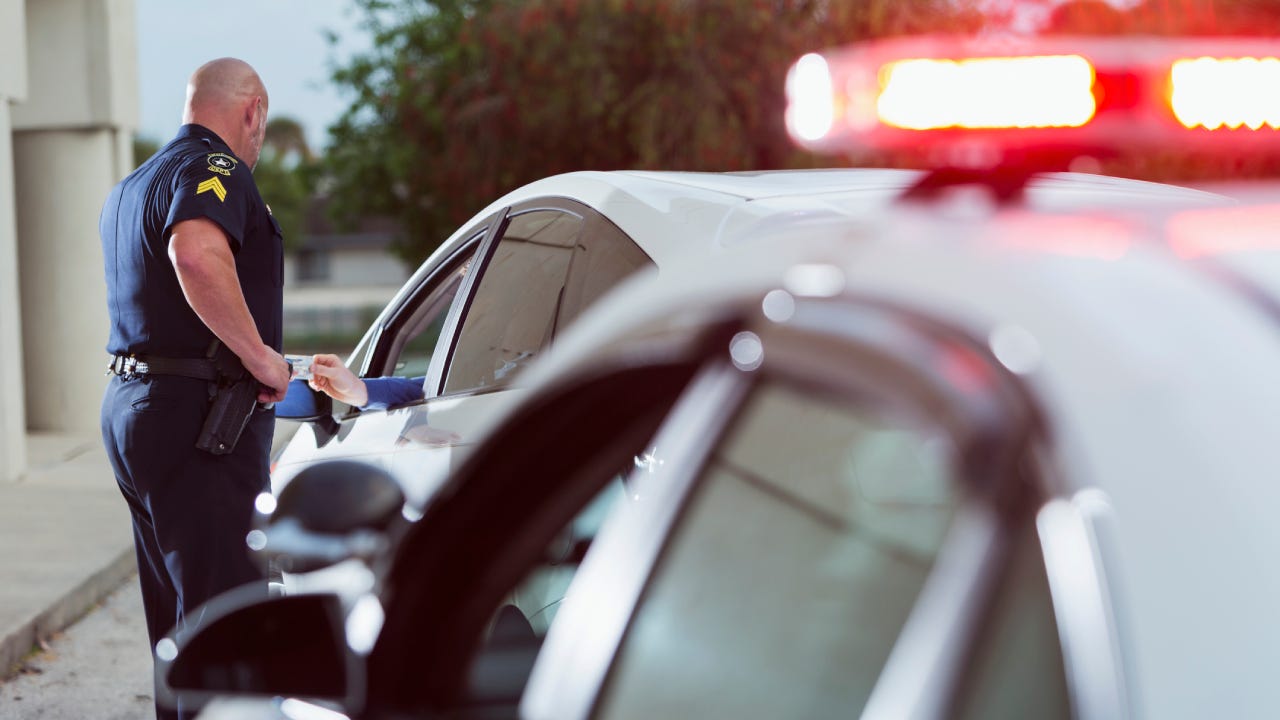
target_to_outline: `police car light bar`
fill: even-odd
[[[1160,145],[1183,148],[1205,143],[1220,148],[1280,147],[1280,43],[1245,39],[1094,38],[1076,37],[1022,38],[955,38],[936,36],[875,41],[804,56],[792,67],[787,80],[787,128],[797,143],[815,151],[842,152],[861,147],[914,148],[952,144],[993,149],[1038,147],[1092,151],[1109,148]]]
[[[1274,57],[1261,58],[1216,58],[1202,57],[1195,59],[1179,59],[1172,64],[1170,82],[1172,111],[1179,121],[1187,128],[1203,127],[1212,130],[1223,126],[1234,129],[1244,126],[1252,130],[1260,130],[1264,125],[1275,131],[1280,125],[1280,60]]]
[[[1088,61],[1078,55],[1006,58],[983,58],[955,60],[916,59],[894,62],[883,67],[881,75],[882,88],[875,107],[880,121],[890,126],[907,129],[924,130],[957,127],[971,129],[988,128],[1077,127],[1085,124],[1093,117],[1096,105],[1092,91],[1094,72]]]

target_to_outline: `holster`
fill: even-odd
[[[256,408],[259,383],[243,366],[238,357],[216,339],[210,346],[207,356],[214,364],[218,377],[211,387],[212,397],[210,407],[196,445],[198,449],[217,455],[232,453],[240,436]]]

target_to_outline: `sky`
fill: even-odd
[[[256,68],[268,89],[271,117],[289,115],[302,123],[313,148],[324,148],[327,137],[326,129],[341,113],[349,103],[328,81],[331,65],[371,46],[368,35],[359,28],[359,15],[351,0],[219,0],[213,3],[190,0],[135,0],[140,83],[140,135],[162,143],[172,137],[180,125],[187,78],[193,70],[207,60],[227,56],[242,58]],[[340,42],[335,49],[327,43],[325,29],[337,33]]]

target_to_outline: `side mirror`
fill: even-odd
[[[333,409],[332,399],[328,395],[312,389],[306,380],[296,379],[289,382],[285,398],[275,405],[275,414],[278,419],[284,419],[300,421],[313,421],[331,417]]]
[[[204,606],[204,621],[194,633],[179,632],[160,641],[155,649],[162,703],[172,706],[179,700],[196,706],[220,695],[280,696],[345,701],[357,666],[345,643],[342,605],[336,595],[300,595],[263,599],[258,587],[251,593],[234,591],[215,598]]]
[[[327,461],[307,467],[288,483],[280,493],[275,508],[267,518],[263,530],[266,536],[262,550],[286,572],[305,572],[325,567],[350,558],[371,559],[381,554],[388,545],[388,534],[401,517],[405,499],[399,484],[385,471],[369,464],[350,461]]]

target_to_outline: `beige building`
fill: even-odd
[[[138,81],[133,0],[0,0],[0,346],[5,358],[0,376],[0,481],[16,478],[27,469],[26,440],[30,433],[64,433],[94,437],[97,432],[108,326],[98,224],[100,206],[113,185],[132,168],[131,140],[138,114]]]

